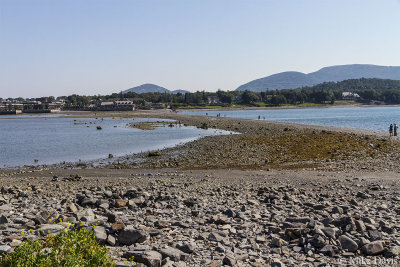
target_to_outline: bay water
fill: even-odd
[[[27,165],[50,164],[59,163],[64,161],[69,162],[87,161],[107,158],[109,154],[119,156],[172,147],[178,144],[191,141],[204,136],[222,134],[229,134],[229,132],[212,129],[207,130],[176,125],[168,128],[168,124],[161,123],[153,130],[144,130],[128,127],[128,123],[167,121],[159,119],[152,119],[94,118],[52,118],[47,115],[24,118],[16,115],[4,119],[0,116],[0,168]],[[97,130],[97,126],[101,126],[103,130]]]
[[[201,111],[185,112],[188,114],[197,114],[213,116],[220,114],[221,117],[226,117],[250,119],[256,120],[261,119],[272,121],[289,122],[303,124],[330,126],[336,126],[341,127],[380,131],[388,131],[389,126],[392,122],[400,125],[400,107],[389,106],[391,107],[340,107],[324,108],[274,109],[252,110],[223,110]]]

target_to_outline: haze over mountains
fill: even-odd
[[[183,94],[188,92],[189,91],[181,90],[174,90],[172,91],[163,87],[153,84],[145,84],[125,90],[123,93],[134,92],[138,94],[144,93],[148,93],[152,92],[156,93],[162,93],[166,92],[168,93],[172,93],[176,94],[177,93],[181,93]]]
[[[311,86],[325,82],[335,82],[349,79],[370,78],[390,79],[395,80],[400,80],[400,66],[381,66],[365,64],[355,64],[351,65],[342,65],[326,67],[314,72],[308,74],[292,71],[278,73],[266,77],[254,80],[240,86],[235,90],[239,91],[243,91],[247,90],[252,91],[265,91],[279,89],[293,89],[307,86]]]

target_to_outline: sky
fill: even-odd
[[[195,0],[0,0],[0,97],[24,97],[59,96],[74,94],[86,95],[109,94],[147,83],[153,83],[171,90],[181,89],[192,91],[234,90],[244,83],[276,73],[286,71],[312,72],[327,66],[349,64],[369,64],[393,66],[400,66],[400,0]]]

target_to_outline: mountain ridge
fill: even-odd
[[[252,91],[266,91],[271,90],[292,89],[316,85],[325,82],[336,82],[349,79],[370,78],[390,79],[395,80],[400,80],[400,66],[383,66],[368,64],[351,64],[347,65],[339,65],[324,67],[317,71],[306,74],[301,72],[291,71],[282,72],[278,73],[251,81],[240,86],[235,91],[243,91],[247,90]]]
[[[189,91],[179,89],[177,90],[170,90],[155,84],[146,83],[135,87],[130,88],[126,90],[122,91],[122,93],[125,93],[134,92],[138,94],[147,93],[162,93],[166,92],[167,93],[171,93],[175,94],[177,93],[181,93],[183,94],[188,92]]]

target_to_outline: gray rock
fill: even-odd
[[[38,213],[33,219],[37,224],[45,224],[47,223],[49,218],[50,218],[50,213],[47,211],[42,211]]]
[[[229,217],[232,218],[236,216],[236,213],[231,209],[226,209],[228,210],[224,211],[224,214]]]
[[[336,234],[336,232],[335,228],[327,227],[326,227],[322,229],[322,232],[327,236],[331,238],[335,238]]]
[[[371,241],[381,240],[382,238],[382,234],[377,230],[370,230],[368,231],[370,238]]]
[[[217,245],[215,249],[215,251],[221,253],[225,253],[226,251],[225,247],[222,245]]]
[[[0,211],[10,211],[14,209],[13,207],[7,204],[3,205],[0,206]]]
[[[179,261],[184,260],[186,259],[188,255],[185,253],[184,253],[178,249],[171,247],[165,247],[167,248],[163,248],[159,251],[161,254],[163,259],[168,257],[169,258],[174,261]]]
[[[74,203],[70,203],[67,207],[68,210],[73,213],[77,212],[78,210],[75,204]]]
[[[182,251],[182,252],[190,254],[194,252],[196,248],[196,244],[192,242],[188,243],[186,243],[182,245],[177,244],[176,248]]]
[[[310,218],[308,217],[288,217],[287,219],[286,217],[286,222],[302,223],[306,223],[310,222]]]
[[[13,239],[11,243],[8,244],[12,247],[16,247],[18,246],[23,242],[21,240]]]
[[[353,240],[347,236],[346,235],[342,235],[339,237],[339,241],[341,245],[342,249],[346,250],[350,252],[354,252],[357,251],[358,247],[357,243]]]
[[[315,234],[317,235],[314,235],[312,239],[310,239],[309,243],[313,246],[317,248],[321,248],[325,246],[326,245],[326,241],[321,235]]]
[[[141,243],[145,241],[147,237],[146,233],[144,231],[133,229],[125,229],[118,233],[118,242],[124,245],[131,245],[135,243]]]
[[[278,237],[273,237],[271,241],[271,244],[277,247],[280,247],[286,244],[287,242]]]
[[[212,241],[221,242],[223,239],[223,237],[217,233],[210,233],[208,237],[209,240]]]
[[[111,198],[113,194],[112,193],[111,191],[104,191],[104,196],[110,198]]]
[[[286,265],[279,260],[278,259],[274,259],[271,265],[271,267],[285,267]]]
[[[12,251],[12,247],[8,245],[0,245],[0,255],[6,254],[11,252]]]
[[[93,198],[85,197],[80,204],[80,205],[84,206],[88,205],[92,205],[96,204],[97,200],[98,199]]]
[[[335,246],[331,245],[325,245],[319,252],[327,256],[328,256],[332,257],[336,255],[338,250]]]
[[[237,266],[237,261],[234,256],[235,255],[226,255],[223,259],[223,261],[222,261],[224,265],[231,266]]]
[[[159,220],[155,222],[154,225],[156,227],[160,229],[167,228],[169,227],[170,223],[168,221],[164,220]]]
[[[57,224],[44,224],[43,226],[42,224],[39,230],[39,233],[42,235],[46,236],[50,234],[56,235],[54,234],[58,234],[65,228],[61,225]]]
[[[149,267],[160,267],[161,265],[162,260],[162,256],[159,252],[155,251],[135,250],[131,251],[127,251],[124,255],[125,258],[129,259],[132,257],[135,262],[142,263]]]
[[[82,210],[75,213],[76,216],[78,220],[81,220],[83,217],[87,221],[95,220],[95,215],[92,209],[91,208],[87,208],[89,209]]]
[[[362,248],[362,252],[367,255],[377,255],[383,252],[384,250],[383,242],[381,241],[375,241],[363,246]]]
[[[336,206],[332,208],[332,213],[335,214],[343,214],[343,209],[341,207],[337,206]]]
[[[72,224],[75,224],[77,222],[76,218],[71,216],[72,217],[67,217],[66,220],[66,222],[68,222]]]
[[[327,206],[323,204],[318,204],[313,206],[314,210],[323,210],[327,208]]]
[[[0,224],[4,224],[8,223],[8,220],[6,216],[4,215],[3,214],[0,218]]]
[[[358,232],[365,232],[367,230],[365,225],[363,221],[360,220],[356,220],[355,223],[356,227]]]
[[[115,246],[116,244],[116,238],[110,234],[111,235],[108,235],[107,239],[107,243],[111,246]]]
[[[105,228],[106,227],[100,226],[95,226],[94,229],[95,239],[101,243],[105,243],[107,239],[107,234]]]
[[[362,236],[359,240],[358,245],[359,243],[359,247],[361,247],[371,242],[367,239],[363,237]]]

